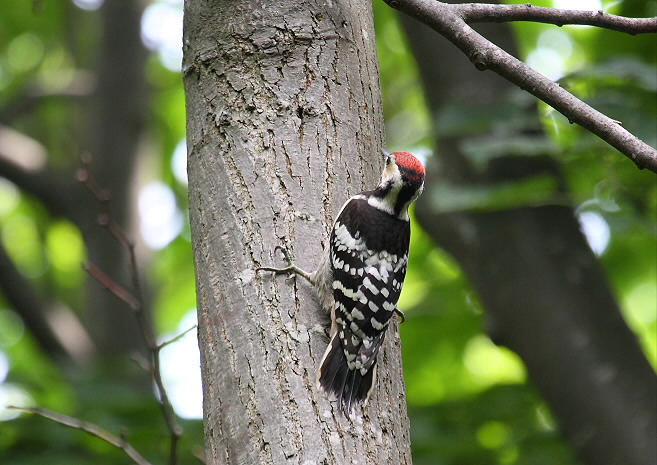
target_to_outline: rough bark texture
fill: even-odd
[[[347,196],[376,184],[382,161],[377,152],[382,146],[382,118],[371,8],[368,1],[207,1],[190,0],[185,4],[184,67],[187,104],[190,214],[197,281],[199,332],[204,389],[204,416],[208,464],[257,464],[410,463],[410,448],[397,326],[391,327],[379,361],[378,388],[361,418],[347,420],[315,387],[315,373],[328,341],[325,333],[327,317],[321,312],[316,294],[307,282],[264,273],[256,276],[253,270],[260,265],[283,264],[281,253],[273,253],[276,245],[287,245],[298,265],[311,271],[318,263],[328,226]]]
[[[470,165],[462,149],[469,136],[482,136],[479,127],[474,134],[441,138],[438,142],[439,156],[429,164],[427,189],[416,209],[418,219],[435,240],[458,260],[474,286],[485,308],[489,335],[495,342],[509,347],[521,356],[533,381],[551,408],[566,438],[584,463],[592,465],[652,465],[656,457],[657,421],[657,379],[632,333],[623,320],[600,265],[582,236],[572,208],[561,206],[531,207],[484,213],[467,212],[436,214],[432,208],[432,199],[437,194],[431,188],[446,182],[459,186],[491,185],[542,173],[550,173],[563,185],[556,164],[545,159],[503,157],[492,161],[483,172]],[[412,20],[403,20],[421,72],[432,114],[438,114],[445,105],[457,102],[483,111],[511,86],[492,73],[479,73],[461,52],[447,43],[434,32]],[[513,54],[513,41],[506,25],[479,27],[487,37]]]

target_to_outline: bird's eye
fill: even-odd
[[[387,166],[389,166],[391,162],[391,158],[389,155],[385,160],[386,167]]]

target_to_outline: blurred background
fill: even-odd
[[[195,287],[187,211],[186,181],[185,109],[181,73],[182,1],[33,0],[7,4],[0,19],[0,455],[2,464],[42,464],[46,453],[50,464],[93,463],[128,463],[123,454],[100,440],[6,406],[40,406],[92,421],[115,433],[124,435],[147,457],[160,464],[166,456],[166,432],[148,377],[137,363],[146,352],[129,307],[88,276],[80,264],[95,264],[116,282],[130,289],[128,255],[97,220],[107,213],[134,240],[145,304],[160,341],[170,340],[195,325]],[[400,304],[408,319],[400,326],[415,464],[577,464],[573,454],[560,437],[550,411],[528,381],[522,361],[512,352],[493,344],[484,330],[484,310],[459,265],[415,223],[408,275]],[[624,316],[654,368],[657,364],[657,185],[653,174],[638,171],[628,159],[540,103],[537,112],[545,138],[507,138],[505,131],[472,147],[473,164],[486,163],[504,146],[529,155],[550,155],[558,164],[587,242],[602,264]],[[657,145],[657,41],[591,28],[518,23],[511,27],[521,59],[613,118],[652,146]],[[499,107],[473,115],[467,106],[452,105],[437,115],[429,110],[416,62],[397,16],[382,1],[374,3],[388,149],[409,151],[427,160],[435,150],[435,137],[478,130],[506,117]],[[181,445],[181,463],[199,463],[193,455],[203,448],[200,370],[195,330],[162,350],[164,382],[186,432]],[[541,203],[541,192],[524,184],[493,196],[446,189],[435,208],[441,211],[498,209],[525,198]],[[605,11],[630,16],[657,16],[657,1],[554,0],[534,4]],[[88,170],[110,199],[109,206],[79,180]],[[532,105],[532,98],[518,90],[508,98]]]

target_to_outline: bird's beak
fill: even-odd
[[[391,154],[391,153],[382,148],[381,151],[384,156],[384,159],[387,159]]]

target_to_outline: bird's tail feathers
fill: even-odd
[[[362,374],[360,370],[349,370],[346,356],[339,338],[336,333],[332,339],[323,356],[317,375],[317,388],[329,396],[338,399],[338,406],[345,416],[350,416],[355,405],[360,403],[366,405],[376,380],[376,362],[374,362],[368,371]]]

